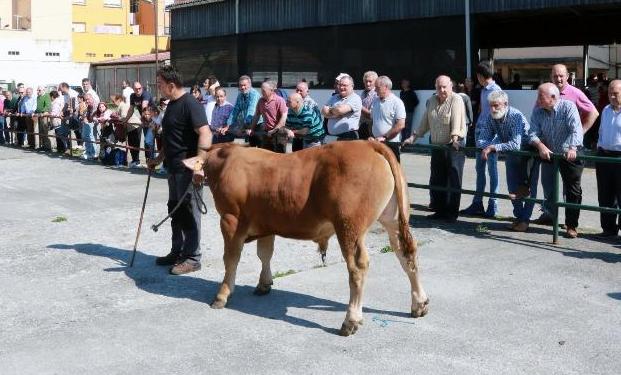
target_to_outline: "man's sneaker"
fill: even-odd
[[[497,202],[493,201],[491,201],[488,203],[488,207],[484,214],[485,217],[488,218],[495,218],[498,214],[498,207]]]
[[[168,173],[166,168],[162,166],[156,173],[159,175],[166,175]]]
[[[572,239],[576,238],[578,237],[578,233],[576,229],[577,228],[570,227],[568,226],[566,230],[566,237]]]
[[[551,226],[552,224],[553,226],[553,220],[550,216],[545,213],[542,213],[540,217],[533,221],[534,224]]]
[[[129,164],[129,168],[139,168],[140,166],[140,162],[138,161],[133,161]]]
[[[170,274],[176,275],[180,275],[189,273],[197,271],[201,269],[201,263],[197,261],[189,259],[186,259],[181,262],[174,265],[170,270]]]
[[[170,252],[170,253],[165,256],[161,257],[157,257],[155,261],[156,265],[165,266],[169,266],[174,265],[178,262],[180,255],[179,253]]]
[[[460,214],[472,216],[484,216],[485,214],[484,208],[482,202],[473,202],[469,207],[460,211]]]

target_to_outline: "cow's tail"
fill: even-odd
[[[409,229],[409,201],[407,191],[407,185],[405,181],[401,167],[392,151],[386,146],[378,142],[370,142],[373,146],[376,152],[380,153],[388,162],[394,179],[395,187],[395,193],[397,198],[399,233],[398,237],[401,249],[406,259],[416,255],[416,243]]]

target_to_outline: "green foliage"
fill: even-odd
[[[277,272],[272,275],[272,276],[274,279],[288,276],[296,273],[297,271],[290,269],[287,271],[283,271],[285,272],[279,271]]]
[[[54,223],[58,223],[67,221],[67,218],[63,216],[56,216],[55,218],[51,220]]]

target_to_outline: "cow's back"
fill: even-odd
[[[274,234],[292,238],[315,239],[330,231],[333,224],[344,217],[372,221],[378,217],[390,198],[394,189],[394,179],[387,161],[367,140],[334,143],[289,154],[279,154],[259,149],[233,146],[216,150],[216,155],[209,158],[208,180],[220,215],[233,214],[249,224],[251,236]]]

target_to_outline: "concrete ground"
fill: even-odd
[[[237,288],[226,310],[211,310],[209,305],[223,276],[222,241],[212,201],[202,226],[203,270],[186,276],[169,276],[166,269],[154,266],[154,258],[169,251],[170,226],[166,223],[157,234],[148,227],[165,216],[167,191],[165,178],[153,177],[135,267],[128,268],[146,180],[145,170],[111,169],[92,163],[0,146],[0,374],[218,374],[352,374],[357,373],[412,374],[618,374],[621,367],[621,241],[601,242],[587,235],[552,246],[550,228],[533,225],[526,235],[507,231],[507,221],[465,218],[451,225],[428,221],[420,208],[429,202],[426,190],[411,190],[414,209],[410,228],[419,241],[422,281],[431,299],[429,316],[419,319],[409,318],[409,284],[394,255],[381,251],[389,242],[380,228],[375,226],[367,237],[372,261],[365,292],[365,324],[355,336],[344,338],[336,334],[344,317],[349,294],[345,267],[334,239],[329,246],[327,267],[322,267],[313,243],[278,239],[272,268],[275,273],[290,275],[277,278],[271,294],[260,298],[251,294],[260,272],[254,244],[247,245],[238,271]],[[403,162],[409,181],[423,183],[428,180],[429,158],[422,155],[404,155]],[[594,170],[584,171],[584,202],[596,203]],[[582,213],[581,233],[598,232],[598,214]],[[474,187],[474,161],[467,160],[464,187]],[[510,205],[503,201],[500,213],[510,216]],[[469,205],[471,197],[463,196],[462,207]]]

